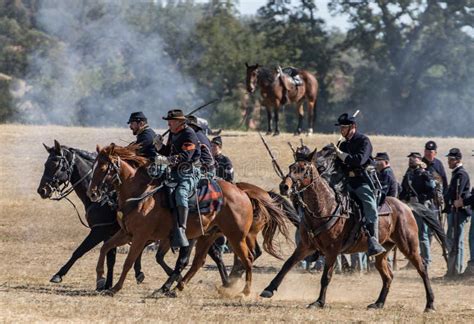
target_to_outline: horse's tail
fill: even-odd
[[[269,196],[270,196],[284,212],[286,217],[294,226],[298,228],[301,221],[300,215],[298,213],[291,203],[286,200],[283,196],[273,191],[268,191]]]
[[[264,224],[262,232],[263,236],[263,247],[266,252],[279,259],[282,259],[274,243],[274,238],[277,232],[277,231],[283,235],[287,241],[291,240],[290,238],[286,220],[289,218],[286,214],[272,198],[253,191],[247,191],[247,194],[251,200],[254,207],[254,218]]]

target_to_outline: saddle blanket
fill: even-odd
[[[219,212],[223,204],[223,194],[222,190],[218,184],[216,180],[201,179],[198,184],[194,195],[189,198],[188,204],[190,213],[197,213],[196,198],[198,199],[199,203],[199,212],[202,214],[206,214],[214,212]]]

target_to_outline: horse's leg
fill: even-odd
[[[113,275],[114,267],[116,260],[116,248],[112,248],[111,250],[107,252],[106,258],[107,264],[107,273],[105,285],[104,289],[109,289],[112,287],[113,281]],[[105,245],[105,240],[104,243]]]
[[[223,261],[222,254],[222,253],[218,247],[214,242],[210,247],[207,253],[217,265],[220,276],[221,276],[222,284],[224,287],[228,287],[230,284],[229,279],[225,265]]]
[[[106,282],[105,278],[103,278],[104,272],[104,263],[106,255],[110,250],[118,246],[124,245],[129,242],[130,238],[124,230],[119,230],[114,236],[104,243],[100,250],[99,256],[96,269],[96,290],[102,290],[105,288]]]
[[[156,290],[152,293],[152,296],[160,295],[162,294],[168,297],[176,297],[176,293],[170,290],[173,284],[181,279],[181,273],[188,264],[191,252],[195,244],[195,240],[189,240],[189,246],[180,248],[178,258],[174,269],[171,274],[167,280],[160,289]]]
[[[170,241],[168,240],[160,240],[160,242],[156,254],[155,258],[157,263],[161,266],[168,276],[171,276],[173,269],[167,265],[167,264],[164,259],[164,257],[170,249]]]
[[[298,125],[295,135],[299,135],[302,133],[303,129],[304,113],[304,108],[302,100],[297,103],[298,124]]]
[[[325,303],[327,289],[332,277],[333,272],[335,264],[337,258],[337,254],[333,253],[334,254],[325,255],[325,264],[323,273],[321,279],[321,284],[320,295],[316,301],[308,305],[308,308],[322,308],[325,306],[326,302]]]
[[[315,128],[316,113],[315,106],[315,102],[313,101],[309,101],[309,99],[307,103],[308,109],[308,133],[310,136],[313,132]]]
[[[141,284],[144,281],[145,277],[144,273],[140,270],[142,269],[141,262],[143,250],[139,255],[135,261],[133,266],[134,268],[135,273],[135,277],[137,284]]]
[[[147,242],[147,236],[139,236],[135,235],[132,239],[131,245],[123,266],[122,272],[118,281],[108,292],[111,296],[116,293],[122,289],[124,282],[129,271],[138,257],[140,256]]]
[[[261,256],[262,252],[257,240],[257,234],[249,233],[249,234],[246,239],[247,245],[249,248],[252,254],[253,258],[253,262],[254,262]],[[238,258],[236,254],[234,254],[234,262],[233,267],[231,271],[230,277],[233,278],[241,278],[244,273],[245,270],[243,265],[239,258]]]
[[[274,108],[274,118],[275,130],[273,134],[273,136],[276,136],[280,134],[279,127],[279,108],[280,108],[277,104]]]
[[[287,273],[299,262],[314,251],[307,246],[299,243],[290,258],[286,261],[281,269],[275,277],[270,283],[262,292],[259,296],[266,298],[270,298],[274,295],[274,291],[276,291],[280,285]]]
[[[177,287],[179,290],[183,290],[185,285],[190,281],[200,268],[204,265],[207,253],[210,247],[216,239],[218,237],[217,232],[216,234],[207,236],[202,236],[197,240],[196,247],[195,255],[192,264],[190,268],[183,278],[183,279],[178,282]]]
[[[418,239],[417,228],[414,224],[411,228],[405,228],[404,231],[413,231],[408,235],[402,232],[402,238],[396,240],[398,248],[409,260],[415,267],[422,279],[424,284],[426,295],[426,303],[425,312],[434,311],[434,295],[431,286],[427,268],[424,263],[419,252],[419,244]]]
[[[93,227],[89,233],[83,241],[77,248],[73,253],[71,257],[67,262],[49,281],[55,283],[59,283],[62,281],[62,277],[65,276],[70,269],[78,259],[82,257],[82,256],[100,243],[107,236],[107,232],[101,227]]]
[[[245,269],[246,273],[246,279],[245,277],[246,282],[243,291],[242,290],[243,295],[247,296],[251,293],[252,273],[252,269],[253,257],[247,245],[245,237],[239,241],[241,242],[235,242],[229,236],[229,241],[233,248],[234,252],[240,259]]]
[[[391,283],[393,279],[393,274],[389,266],[387,258],[392,246],[390,247],[384,244],[384,248],[386,249],[386,252],[375,257],[375,267],[379,272],[383,282],[383,285],[379,296],[376,302],[367,306],[370,309],[379,309],[383,308],[384,304],[390,288]]]
[[[267,122],[268,128],[267,126],[267,131],[266,135],[271,135],[272,133],[272,128],[271,124],[272,120],[272,115],[271,106],[266,105],[268,106],[264,107],[266,108],[267,116]]]

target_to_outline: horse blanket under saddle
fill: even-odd
[[[198,184],[195,192],[192,197],[189,198],[188,204],[190,209],[190,213],[197,213],[196,198],[199,202],[199,213],[206,214],[214,212],[219,212],[223,204],[223,194],[222,190],[218,184],[216,180],[206,179],[201,179]]]

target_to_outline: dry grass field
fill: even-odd
[[[155,263],[153,253],[144,253],[143,266],[146,278],[143,284],[137,286],[131,273],[122,291],[113,298],[95,294],[95,271],[98,249],[92,251],[77,262],[60,285],[50,284],[49,279],[65,262],[88,231],[79,222],[71,206],[66,202],[44,201],[35,193],[47,155],[41,143],[52,145],[53,139],[57,139],[64,145],[94,151],[96,143],[104,145],[114,142],[123,144],[134,139],[128,129],[75,128],[47,126],[0,125],[0,170],[0,322],[206,322],[374,322],[474,322],[474,280],[460,281],[445,281],[440,278],[446,270],[437,246],[434,242],[434,263],[430,270],[435,297],[436,313],[424,314],[425,297],[422,282],[415,271],[397,270],[384,311],[367,311],[366,306],[377,298],[382,283],[376,273],[357,275],[335,275],[328,291],[328,308],[321,310],[307,310],[305,306],[316,299],[319,291],[320,274],[293,270],[272,300],[263,300],[257,296],[274,276],[283,263],[265,253],[256,263],[252,293],[248,298],[241,299],[221,296],[218,291],[220,281],[218,273],[209,260],[187,288],[174,299],[151,299],[145,298],[165,281],[165,274]],[[237,180],[250,182],[268,189],[277,189],[278,179],[272,169],[269,158],[256,133],[224,132],[224,152],[234,161]],[[422,151],[426,138],[372,136],[375,151],[386,151],[390,154],[397,177],[401,177],[406,167],[406,155],[411,151]],[[455,146],[466,152],[465,165],[474,177],[474,158],[469,156],[474,144],[473,139],[437,138],[440,154]],[[298,144],[299,140],[288,133],[276,138],[268,137],[269,146],[273,147],[284,170],[292,158],[286,141]],[[338,135],[316,135],[303,140],[311,147],[320,147],[337,139]],[[125,255],[120,253],[117,258],[116,279],[120,272]],[[290,255],[292,247],[286,244],[283,248],[285,257]],[[226,254],[226,264],[231,265],[231,256]],[[174,256],[169,254],[166,261],[174,262]],[[403,266],[406,262],[400,257],[399,265]]]

